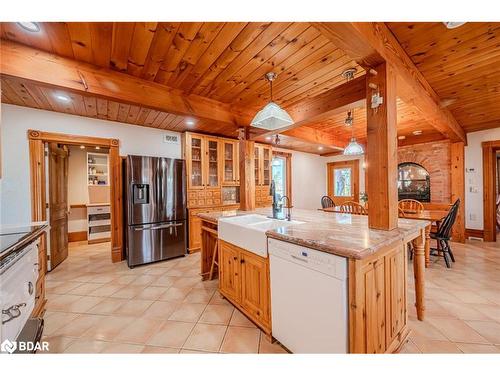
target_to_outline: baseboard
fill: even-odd
[[[69,232],[68,235],[68,242],[73,242],[86,241],[87,239],[87,231],[82,231],[78,232]]]
[[[472,237],[484,239],[484,230],[466,228],[465,231],[465,237],[467,238]]]
[[[98,239],[88,240],[88,244],[96,244],[100,243],[109,242],[111,241],[111,238],[100,238]]]

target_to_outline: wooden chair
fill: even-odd
[[[336,206],[333,200],[328,196],[323,196],[321,199],[321,205],[323,209],[326,208],[334,207]]]
[[[399,208],[405,212],[414,212],[416,213],[421,212],[425,209],[422,203],[416,200],[412,199],[404,199],[399,201],[398,206]]]
[[[367,213],[366,209],[360,204],[356,202],[352,201],[347,201],[340,205],[340,212],[353,214],[360,215],[366,215]]]
[[[405,216],[405,211],[400,207],[398,207],[398,211],[399,217],[404,218]]]
[[[451,268],[450,260],[455,263],[455,259],[451,248],[449,244],[449,240],[451,239],[451,231],[454,223],[455,223],[460,203],[460,199],[458,199],[453,205],[439,227],[437,232],[430,232],[430,238],[436,240],[438,244],[438,248],[431,248],[431,255],[434,255],[442,253],[446,264],[446,268]]]

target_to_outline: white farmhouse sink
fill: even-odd
[[[262,215],[252,214],[239,216],[220,218],[218,224],[218,237],[227,242],[242,248],[263,257],[267,257],[267,237],[265,233],[268,230],[304,223],[300,221],[293,221],[277,220]]]

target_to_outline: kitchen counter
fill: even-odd
[[[10,255],[23,248],[28,244],[32,242],[44,232],[48,226],[46,222],[34,222],[24,225],[12,225],[0,226],[0,260],[7,258]]]
[[[419,220],[399,219],[397,229],[390,231],[368,229],[368,217],[363,215],[356,215],[337,213],[327,213],[317,210],[293,209],[292,214],[292,220],[301,221],[305,223],[278,228],[265,232],[268,237],[296,244],[317,250],[353,259],[363,259],[398,241],[402,241],[413,233],[419,232],[429,225],[429,221]],[[254,211],[218,211],[198,214],[201,219],[216,224],[220,218],[254,214],[270,216],[272,212],[270,208],[261,208]]]

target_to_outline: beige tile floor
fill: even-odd
[[[271,344],[256,326],[218,294],[216,281],[201,282],[199,276],[199,254],[146,266],[129,269],[124,262],[111,264],[109,244],[90,245],[81,243],[71,244],[69,258],[47,276],[47,295],[48,299],[44,337],[50,343],[51,353],[285,353],[284,349],[277,344]],[[412,274],[409,274],[409,324],[412,331],[409,342],[403,348],[402,353],[500,353],[500,244],[471,243],[454,245],[456,261],[452,269],[445,269],[442,259],[434,259],[431,267],[427,269],[426,298],[427,316],[424,322],[416,320],[413,304],[414,298]]]

